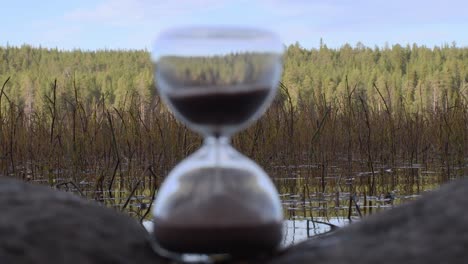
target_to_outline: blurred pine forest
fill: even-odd
[[[432,48],[416,45],[403,47],[399,45],[369,48],[359,43],[353,47],[347,44],[338,49],[329,49],[324,43],[317,49],[305,49],[298,44],[287,46],[284,62],[283,83],[288,89],[294,103],[309,103],[324,99],[331,104],[346,93],[346,82],[368,102],[380,102],[378,106],[381,111],[384,107],[380,99],[384,96],[389,107],[392,111],[404,106],[407,111],[414,112],[434,109],[438,106],[447,108],[452,106],[459,100],[465,100],[468,95],[468,48],[459,48],[455,44]],[[19,47],[0,47],[0,80],[5,80],[10,77],[9,85],[5,87],[4,92],[27,111],[42,106],[44,102],[44,96],[50,93],[52,83],[57,80],[58,98],[74,98],[74,84],[83,101],[91,103],[104,98],[107,104],[115,106],[124,101],[126,96],[137,94],[148,102],[154,100],[155,91],[150,54],[146,51],[114,51],[110,50],[90,51],[75,50],[71,51],[63,51],[56,49],[35,48],[25,45]]]

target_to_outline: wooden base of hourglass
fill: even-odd
[[[228,168],[204,168],[194,170],[180,177],[180,188],[184,192],[171,200],[171,213],[169,217],[162,219],[155,216],[154,235],[160,245],[170,251],[185,253],[202,253],[211,254],[220,253],[243,254],[255,253],[273,250],[278,246],[282,236],[282,220],[266,220],[259,208],[267,211],[274,210],[275,204],[267,193],[258,191],[259,185],[254,176],[247,170]],[[215,186],[219,184],[223,186]]]

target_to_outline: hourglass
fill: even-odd
[[[252,29],[207,27],[209,28],[181,28],[164,32],[156,41],[152,55],[157,85],[160,95],[176,117],[190,128],[202,135],[205,139],[202,147],[180,163],[170,172],[157,194],[153,209],[154,223],[154,237],[161,247],[174,252],[197,253],[245,253],[271,250],[278,246],[282,235],[282,208],[277,191],[267,174],[257,164],[234,149],[230,144],[230,137],[235,133],[245,128],[262,114],[274,98],[281,73],[283,45],[275,35],[267,31]]]

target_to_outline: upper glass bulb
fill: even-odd
[[[152,55],[155,63],[156,77],[160,94],[178,118],[187,124],[191,128],[205,136],[229,136],[245,127],[260,116],[272,101],[281,73],[283,47],[277,36],[267,31],[239,28],[218,28],[185,28],[168,31],[162,34],[157,40]]]

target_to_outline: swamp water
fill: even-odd
[[[390,168],[376,164],[374,173],[364,170],[365,166],[353,168],[359,172],[349,172],[345,166],[330,165],[325,168],[319,164],[295,166],[272,166],[267,169],[280,194],[284,215],[283,231],[281,245],[286,246],[300,242],[312,236],[326,232],[330,230],[330,225],[319,223],[314,224],[311,220],[328,223],[340,227],[349,223],[348,219],[357,220],[367,215],[390,209],[395,206],[415,199],[426,192],[437,188],[445,182],[468,176],[468,166],[453,168],[449,177],[445,174],[443,166],[437,165],[406,164]],[[116,179],[112,190],[101,189],[96,191],[96,183],[84,180],[77,183],[69,183],[70,179],[63,179],[57,178],[54,185],[60,190],[72,192],[124,212],[142,222],[145,227],[150,228],[151,224],[150,212],[154,193],[161,182],[155,182],[153,177],[130,179]],[[371,196],[371,182],[373,176],[375,181],[374,190]],[[36,182],[47,184],[45,180],[35,179]]]

